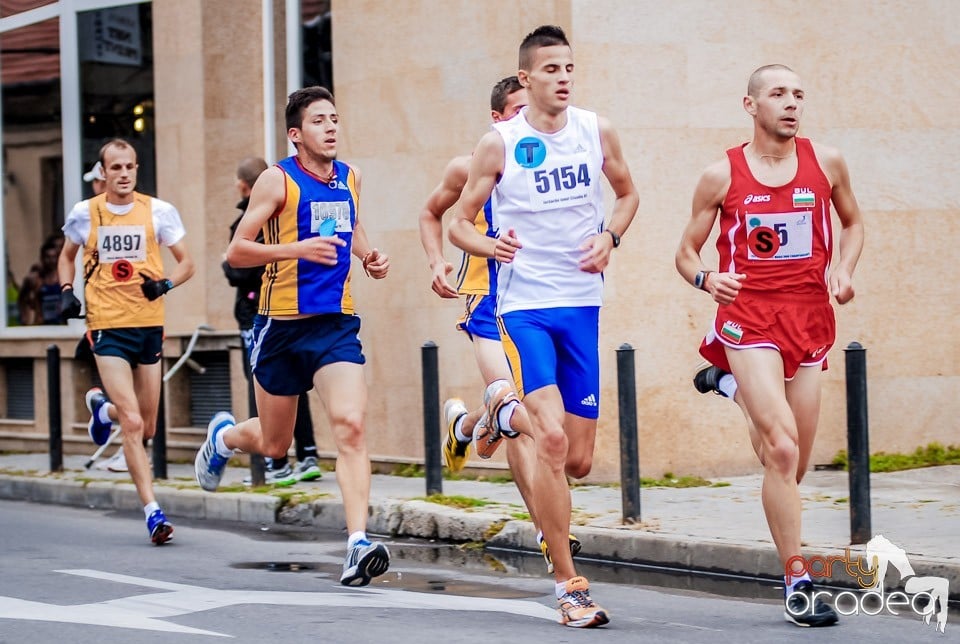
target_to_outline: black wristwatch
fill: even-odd
[[[620,245],[621,241],[620,235],[608,228],[603,231],[609,233],[613,241],[613,247],[617,249]]]
[[[709,274],[713,272],[709,270],[705,270],[701,271],[698,271],[695,277],[694,282],[694,286],[698,289],[703,290],[706,283],[706,279]]]

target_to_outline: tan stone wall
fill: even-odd
[[[756,469],[739,412],[728,400],[695,394],[689,382],[699,340],[714,311],[706,297],[684,284],[673,267],[673,254],[689,212],[692,189],[701,170],[729,147],[750,137],[750,120],[739,105],[749,73],[760,64],[783,62],[800,72],[808,92],[803,134],[844,150],[867,225],[867,244],[856,278],[857,299],[838,311],[839,334],[825,381],[820,439],[813,460],[824,463],[846,444],[842,346],[855,339],[867,346],[872,450],[907,451],[932,441],[958,443],[960,341],[956,339],[959,290],[954,259],[960,240],[954,175],[960,164],[960,135],[953,112],[960,101],[960,42],[954,29],[960,10],[945,2],[834,2],[781,3],[684,1],[667,4],[626,0],[424,0],[394,3],[377,0],[337,0],[333,5],[336,95],[343,122],[341,155],[363,173],[362,215],[373,242],[392,256],[392,273],[384,283],[358,277],[353,288],[364,320],[362,335],[368,360],[370,449],[375,458],[404,461],[423,459],[419,346],[430,339],[440,344],[441,394],[478,402],[482,387],[468,342],[452,328],[462,305],[435,297],[417,233],[417,213],[450,157],[468,152],[487,128],[489,91],[494,81],[516,71],[516,48],[523,35],[541,23],[560,23],[572,37],[577,68],[576,103],[608,116],[617,128],[642,199],[638,217],[608,272],[601,341],[603,402],[593,480],[616,480],[619,471],[614,349],[625,341],[636,347],[641,470],[645,476],[663,473],[725,475]],[[219,266],[234,208],[234,164],[243,156],[262,153],[262,59],[259,0],[166,0],[154,3],[158,193],[181,209],[199,271],[192,281],[168,295],[168,335],[188,335],[200,323],[233,330],[232,295]],[[319,444],[327,452],[333,448],[314,397]],[[239,370],[234,385],[235,412],[244,410]],[[277,79],[278,113],[285,87],[282,74]],[[17,340],[10,334],[0,347],[9,354]],[[446,255],[456,265],[459,255],[450,247]],[[282,2],[274,18],[282,25]],[[715,262],[711,241],[705,254]]]
[[[187,242],[198,269],[191,281],[169,294],[167,322],[168,333],[190,333],[198,324],[207,323],[220,330],[237,328],[232,313],[234,293],[224,278],[220,264],[229,239],[229,226],[238,213],[233,206],[240,200],[234,185],[237,162],[247,155],[263,156],[262,43],[259,0],[170,0],[153,4],[157,139],[158,195],[177,206],[187,228]]]
[[[949,111],[960,102],[960,91],[952,78],[960,62],[958,39],[946,26],[956,22],[958,9],[939,3],[894,3],[875,8],[856,2],[791,5],[732,2],[651,3],[628,0],[549,2],[336,2],[333,8],[336,92],[343,121],[342,157],[357,164],[364,173],[363,217],[375,243],[393,255],[393,270],[386,283],[357,282],[356,295],[364,320],[363,338],[369,359],[371,452],[383,455],[422,457],[418,346],[429,338],[440,344],[441,395],[479,400],[480,386],[469,345],[452,328],[460,306],[434,297],[416,230],[417,213],[449,157],[469,151],[486,127],[488,91],[494,81],[516,69],[516,46],[527,31],[542,23],[561,23],[572,37],[577,70],[576,103],[608,116],[617,128],[642,199],[639,214],[608,272],[601,341],[604,398],[593,479],[616,479],[619,463],[614,350],[625,341],[636,347],[642,473],[732,474],[756,468],[740,414],[730,401],[696,394],[689,383],[698,343],[715,309],[705,296],[684,284],[673,267],[673,257],[699,173],[728,147],[750,138],[751,124],[740,103],[750,71],[763,64],[782,61],[803,77],[808,95],[803,134],[844,151],[867,226],[866,248],[855,279],[857,300],[838,310],[838,338],[825,379],[820,435],[813,462],[826,462],[845,445],[844,345],[857,339],[868,348],[871,445],[874,451],[910,450],[929,441],[958,442],[958,284],[951,264],[960,236],[953,176],[960,165],[960,135]],[[711,240],[704,255],[716,262]]]

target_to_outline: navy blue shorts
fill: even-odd
[[[155,364],[161,359],[164,334],[162,326],[152,327],[105,329],[88,331],[87,336],[94,355],[119,357],[127,361],[134,369],[140,364],[148,365]]]
[[[313,389],[313,377],[319,369],[329,364],[340,362],[364,364],[365,360],[358,334],[361,324],[359,316],[337,313],[286,320],[258,315],[254,322],[254,337],[250,355],[252,371],[257,381],[266,392],[280,396],[298,395]]]
[[[464,331],[472,341],[474,337],[478,337],[491,340],[500,341],[500,334],[497,324],[495,311],[497,298],[493,295],[475,295],[466,296],[466,305],[464,314],[457,322],[458,330]]]

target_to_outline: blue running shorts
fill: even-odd
[[[556,385],[560,391],[566,412],[589,419],[597,419],[599,414],[600,383],[599,370],[599,307],[564,307],[510,312],[498,317],[502,342],[518,392],[521,397],[545,386]]]
[[[313,389],[313,377],[319,369],[329,364],[340,362],[364,364],[365,360],[358,334],[361,324],[359,316],[337,313],[285,320],[257,315],[254,322],[254,338],[250,353],[250,360],[252,371],[257,381],[266,392],[280,396],[298,395]]]
[[[489,295],[467,295],[466,300],[466,308],[464,313],[457,323],[458,330],[464,331],[472,341],[474,337],[500,341],[500,334],[497,324],[495,311],[496,307],[496,297]]]

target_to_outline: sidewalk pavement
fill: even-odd
[[[723,487],[643,488],[641,494],[641,523],[623,524],[621,489],[617,486],[587,485],[572,487],[573,531],[583,543],[582,555],[614,562],[634,562],[769,578],[783,575],[763,514],[760,499],[760,474],[712,479]],[[489,546],[539,551],[532,525],[525,517],[522,502],[514,484],[445,479],[442,493],[487,502],[479,507],[460,509],[426,501],[425,479],[374,474],[371,490],[369,532],[454,541],[486,541]],[[960,466],[946,466],[871,475],[872,535],[882,535],[905,551],[917,575],[947,577],[953,598],[960,595]],[[309,526],[327,529],[344,529],[344,517],[334,473],[325,472],[322,479],[264,493],[247,492],[241,482],[249,469],[229,466],[217,493],[202,492],[194,480],[193,464],[169,464],[167,480],[156,482],[157,499],[169,517]],[[65,456],[63,473],[50,473],[48,454],[0,454],[0,498],[118,510],[137,510],[141,507],[128,474],[83,468],[84,456]],[[805,555],[843,555],[851,539],[847,473],[842,471],[809,471],[800,489],[804,501],[803,530]],[[857,587],[841,565],[835,566],[831,584]],[[896,575],[887,575],[886,588],[900,585]],[[855,557],[865,549],[862,545],[849,547]]]

